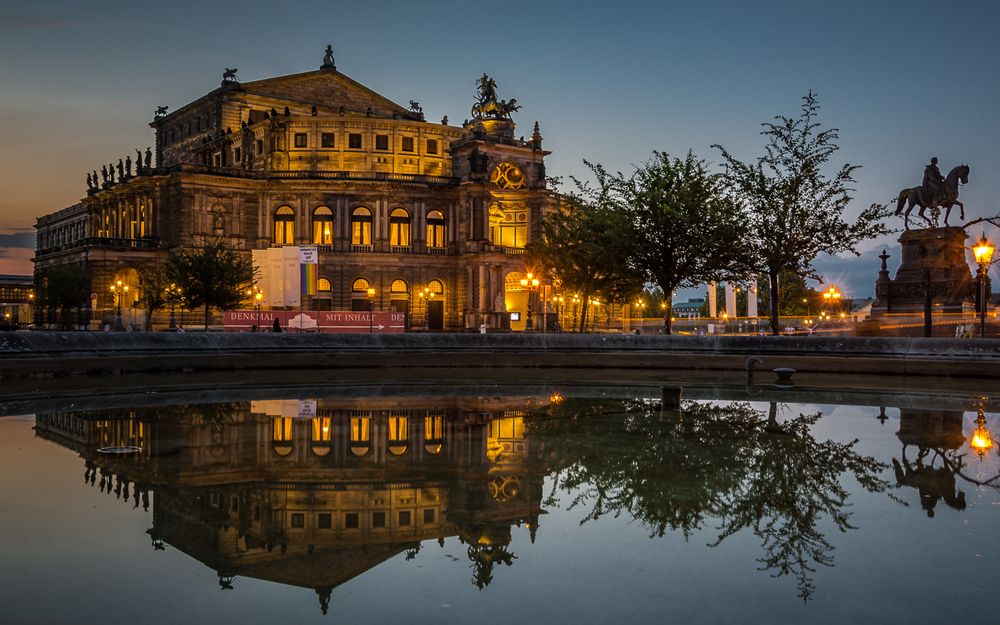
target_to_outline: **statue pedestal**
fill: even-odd
[[[890,314],[923,316],[928,293],[931,299],[932,314],[972,312],[975,293],[975,280],[966,261],[965,242],[968,237],[965,231],[957,226],[905,231],[899,238],[902,249],[901,263],[894,278],[889,278],[888,271],[883,267],[876,282],[876,300],[872,308],[871,318],[875,319]]]

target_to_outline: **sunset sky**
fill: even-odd
[[[777,114],[796,115],[801,96],[811,89],[819,93],[824,124],[840,128],[842,148],[835,161],[861,164],[854,209],[892,199],[902,187],[918,185],[929,157],[938,155],[943,172],[964,161],[971,166],[970,184],[960,192],[970,218],[1000,211],[1000,142],[997,20],[1000,12],[993,3],[857,2],[818,3],[721,1],[476,3],[456,2],[189,2],[8,2],[0,12],[0,273],[31,273],[34,218],[75,203],[85,194],[85,173],[154,143],[148,123],[157,104],[177,108],[217,87],[224,67],[237,67],[242,81],[318,69],[326,43],[333,43],[338,70],[397,102],[418,100],[431,121],[447,115],[454,125],[468,117],[477,79],[484,71],[496,79],[500,97],[519,101],[518,134],[529,135],[532,122],[539,120],[552,176],[583,175],[583,158],[626,172],[657,149],[681,156],[690,149],[715,164],[721,159],[709,145],[720,142],[746,160],[761,153],[760,124]],[[828,264],[847,283],[870,289],[878,264]],[[891,238],[866,245],[871,250],[896,244]]]

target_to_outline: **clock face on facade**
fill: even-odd
[[[491,176],[491,182],[500,189],[521,189],[524,185],[524,177],[522,171],[516,166],[507,162],[501,162],[494,170]]]

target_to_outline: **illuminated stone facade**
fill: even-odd
[[[475,585],[488,585],[498,564],[512,565],[512,525],[518,525],[534,541],[541,509],[544,469],[525,432],[523,408],[531,398],[472,398],[432,399],[389,397],[381,399],[246,402],[162,408],[38,413],[36,434],[78,452],[86,462],[85,482],[144,511],[152,507],[152,527],[148,530],[155,550],[171,545],[217,570],[221,587],[232,588],[238,575],[313,589],[325,613],[334,588],[401,553],[412,559],[428,542],[456,536],[466,546]],[[102,448],[135,446],[135,454],[101,453]]]
[[[305,302],[306,309],[347,310],[360,306],[365,285],[376,288],[376,309],[408,311],[410,326],[434,329],[504,328],[515,311],[513,329],[523,329],[528,300],[518,284],[524,267],[524,246],[540,233],[541,216],[556,205],[557,197],[546,188],[545,155],[537,123],[530,138],[514,138],[513,101],[493,114],[482,113],[460,126],[426,121],[416,102],[405,109],[338,72],[331,61],[317,71],[244,83],[229,77],[214,91],[170,113],[160,112],[153,121],[155,162],[101,183],[95,170],[94,185],[80,203],[37,220],[36,280],[43,288],[45,272],[55,264],[82,263],[90,270],[94,300],[85,304],[94,323],[108,322],[114,305],[108,286],[118,279],[130,284],[130,298],[138,299],[138,277],[144,268],[163,261],[171,249],[196,247],[220,237],[242,252],[277,245],[319,245],[319,293]],[[428,288],[434,297],[419,297]]]

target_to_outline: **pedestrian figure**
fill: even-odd
[[[273,332],[279,333],[283,331],[282,330],[279,319],[277,317],[274,319],[273,328]]]

